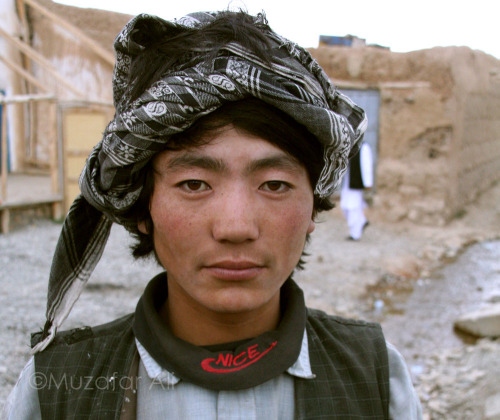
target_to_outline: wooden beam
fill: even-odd
[[[26,11],[26,7],[23,0],[16,0],[17,10],[22,29],[22,39],[26,43],[29,38],[29,26],[27,20]],[[29,72],[31,71],[31,62],[25,54],[21,53],[22,67]],[[29,90],[25,93],[29,93]]]
[[[64,166],[63,135],[63,112],[59,102],[56,108],[56,117],[57,131],[56,142],[57,149],[58,179],[58,191],[61,195],[61,199],[60,206],[56,209],[53,205],[53,217],[58,220],[62,218],[64,214],[65,210],[65,196],[64,198],[65,190],[64,170]]]
[[[23,0],[16,0],[17,10],[18,15],[22,30],[22,35],[21,39],[26,43],[29,38],[29,34],[30,32],[26,14],[26,7]],[[25,69],[29,71],[31,70],[31,62],[25,54],[21,53],[22,64]]]
[[[56,79],[69,90],[78,96],[82,98],[86,96],[78,90],[74,88],[72,84],[67,81],[64,77],[60,76],[50,62],[46,59],[40,54],[32,48],[23,42],[7,33],[5,30],[0,27],[0,36],[2,36],[35,61],[42,67],[46,70]]]
[[[0,211],[11,209],[19,209],[23,208],[32,207],[35,205],[49,204],[62,203],[63,198],[61,194],[53,194],[40,198],[11,200],[8,202],[0,204]]]
[[[36,140],[39,132],[36,129],[36,122],[37,114],[34,103],[27,103],[27,112],[23,112],[22,117],[23,126],[25,129],[27,121],[28,131],[28,142],[17,142],[17,149],[22,149],[16,155],[28,157],[33,156],[34,152],[36,149]],[[21,40],[29,45],[30,33],[30,28],[27,15],[27,7],[24,2],[24,0],[16,0],[18,14],[20,22],[22,26],[22,35]],[[31,75],[33,74],[33,63],[26,54],[20,52],[22,63],[22,67],[25,72]],[[18,92],[28,94],[36,92],[35,85],[28,82],[28,79],[25,78],[24,88],[25,92]],[[43,92],[47,91],[43,88]]]
[[[62,157],[59,152],[60,152],[59,144],[61,140],[59,136],[59,130],[58,117],[59,119],[58,104],[55,102],[50,103],[50,108],[48,116],[48,123],[51,128],[50,139],[51,137],[50,152],[50,162],[51,184],[51,193],[57,195],[62,195],[61,182],[59,168]],[[52,218],[58,220],[63,216],[63,202],[61,200],[52,204]]]
[[[10,210],[7,208],[2,208],[4,209],[0,209],[0,232],[4,234],[8,233],[10,229]]]
[[[24,78],[30,83],[35,86],[43,92],[47,92],[46,87],[35,78],[35,77],[12,61],[1,55],[0,56],[0,60],[8,67],[12,70],[19,74],[20,76]]]
[[[27,29],[27,23],[26,12],[24,4],[24,0],[16,0],[17,14],[18,12],[19,19],[23,27],[24,38],[26,38],[28,32]]]
[[[113,54],[104,48],[88,36],[78,28],[63,19],[36,2],[32,0],[23,0],[26,4],[35,9],[46,17],[67,30],[77,37],[81,42],[112,66],[114,66],[115,60],[114,54]]]
[[[55,96],[51,94],[32,94],[30,95],[16,95],[6,96],[0,95],[0,104],[23,103],[34,101],[48,101],[55,100]]]
[[[7,108],[4,103],[2,107],[1,130],[1,201],[4,202],[7,200],[7,172],[8,158],[7,129]]]
[[[386,89],[406,89],[425,88],[429,88],[432,86],[430,82],[426,81],[403,81],[401,82],[382,82],[379,84],[381,88]]]

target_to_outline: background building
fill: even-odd
[[[311,53],[326,71],[334,84],[368,111],[369,126],[365,139],[371,144],[376,163],[375,210],[390,221],[408,219],[419,224],[442,225],[461,213],[464,206],[500,180],[500,61],[484,53],[464,47],[449,47],[395,54],[385,47],[367,46],[363,39],[350,35],[346,37],[325,37]],[[113,115],[111,81],[114,61],[113,40],[131,16],[94,9],[84,9],[61,5],[48,0],[0,0],[0,91],[5,95],[0,97],[4,117],[1,156],[2,183],[0,199],[3,232],[28,214],[61,218],[78,192],[78,178],[90,149],[100,140],[102,132]]]

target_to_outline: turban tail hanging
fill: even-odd
[[[108,125],[101,140],[93,150],[80,177],[81,196],[75,201],[66,218],[54,257],[50,276],[47,309],[47,321],[40,342],[33,348],[33,352],[41,351],[47,346],[68,314],[101,256],[113,221],[128,227],[131,222],[124,216],[137,200],[142,190],[146,165],[154,155],[164,149],[171,135],[184,131],[198,119],[212,112],[225,103],[251,97],[256,97],[285,112],[315,135],[324,148],[324,166],[314,192],[318,197],[327,197],[337,188],[347,168],[349,157],[358,151],[367,123],[364,111],[335,89],[322,69],[306,50],[269,30],[262,29],[271,46],[272,65],[267,63],[237,43],[231,42],[224,46],[218,56],[213,57],[213,51],[200,49],[185,62],[165,72],[135,100],[130,99],[130,72],[133,59],[147,47],[148,43],[181,31],[200,27],[215,19],[217,13],[194,13],[173,23],[154,16],[138,15],[127,24],[115,40],[116,61],[113,78],[113,93],[116,116]]]

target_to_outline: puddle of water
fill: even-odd
[[[393,287],[373,291],[383,303],[379,303],[379,321],[382,325],[387,339],[398,348],[409,362],[414,363],[436,350],[453,348],[475,343],[475,338],[460,333],[454,330],[454,321],[462,315],[500,300],[500,240],[476,244],[470,247],[453,262],[444,267],[431,277],[413,282],[413,291],[409,285],[400,284],[399,291]],[[387,290],[392,296],[383,295]]]

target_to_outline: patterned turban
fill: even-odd
[[[73,203],[65,220],[55,253],[50,274],[47,308],[47,321],[39,342],[33,349],[34,353],[43,350],[52,340],[57,330],[69,313],[101,256],[114,221],[128,227],[131,223],[125,216],[139,197],[145,180],[146,166],[153,156],[164,149],[171,135],[184,131],[198,119],[212,112],[225,103],[255,97],[281,110],[306,127],[319,141],[323,147],[324,166],[314,191],[318,197],[327,197],[335,190],[347,168],[349,157],[358,151],[367,123],[365,112],[335,88],[319,65],[305,49],[278,35],[266,26],[259,24],[259,29],[268,41],[272,63],[265,62],[250,50],[235,41],[226,43],[215,57],[213,50],[199,47],[181,63],[166,71],[136,98],[132,99],[130,77],[132,62],[146,47],[148,43],[202,27],[217,18],[218,13],[194,13],[174,22],[143,14],[136,16],[122,30],[115,40],[116,62],[113,77],[113,94],[116,114],[103,133],[103,137],[90,154],[80,178],[81,195]],[[262,17],[255,17],[255,22],[262,22]]]

